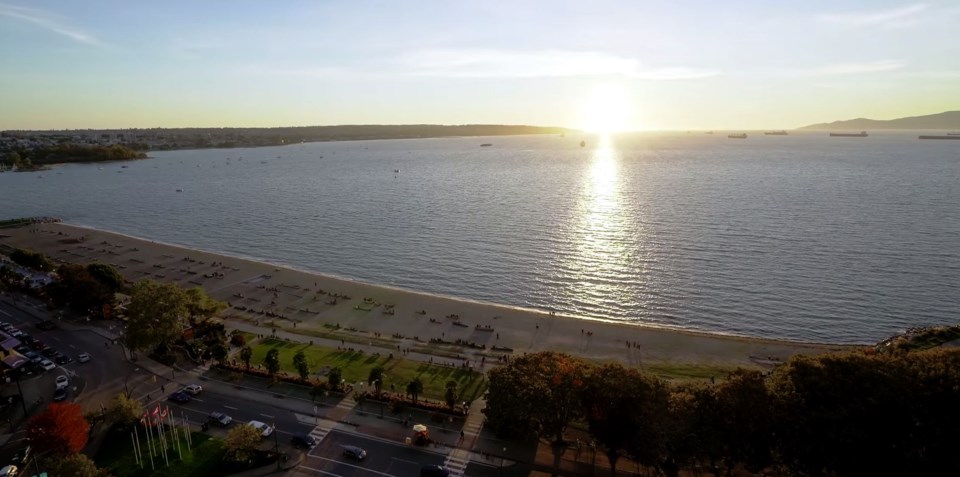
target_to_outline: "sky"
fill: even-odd
[[[960,109],[960,0],[919,2],[874,0],[738,1],[633,0],[629,1],[302,1],[167,1],[163,2],[0,0],[0,130],[156,127],[257,127],[350,124],[523,124],[603,130],[768,129],[861,117],[888,119]]]

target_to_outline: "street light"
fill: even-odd
[[[136,373],[139,372],[139,368],[135,368],[135,370],[131,373],[126,376],[124,382],[124,386],[127,397],[128,398],[132,397],[128,388],[128,381],[131,376]]]
[[[382,397],[379,392],[377,398],[380,404],[380,419],[383,419],[384,410]],[[379,379],[374,381],[376,388],[380,388],[382,385],[382,381]]]

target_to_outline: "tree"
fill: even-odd
[[[218,362],[222,364],[228,355],[229,353],[227,347],[224,342],[218,342],[210,348],[212,357]]]
[[[447,404],[451,409],[455,406],[457,399],[457,392],[456,394],[457,382],[455,381],[451,380],[446,383],[445,399]]]
[[[106,411],[106,418],[110,421],[115,423],[122,428],[128,428],[136,425],[143,413],[143,408],[141,404],[138,400],[131,398],[125,393],[119,393],[111,401]]]
[[[112,293],[122,292],[126,286],[126,281],[120,272],[114,267],[108,264],[98,263],[91,263],[85,267],[90,276],[106,287]]]
[[[413,402],[417,403],[419,395],[423,392],[423,383],[419,378],[415,378],[407,384],[406,391],[412,398]]]
[[[247,370],[249,371],[251,365],[251,361],[253,353],[251,346],[243,346],[240,351],[240,358],[244,363]]]
[[[93,460],[81,453],[72,453],[64,455],[56,455],[43,460],[43,466],[46,471],[47,475],[62,477],[109,477],[112,475],[105,469],[101,469],[97,467]]]
[[[662,418],[666,413],[669,394],[665,384],[654,378],[648,378],[635,369],[629,369],[617,364],[609,364],[591,370],[586,376],[581,398],[590,432],[605,449],[611,466],[611,473],[616,477],[616,465],[622,451],[628,448],[632,442],[640,444],[640,448],[655,449],[661,440]]]
[[[383,367],[377,366],[370,370],[368,378],[368,382],[372,384],[375,388],[376,395],[380,396],[385,375],[385,371]]]
[[[87,444],[89,425],[83,415],[80,405],[72,402],[51,403],[45,411],[31,418],[27,423],[26,434],[36,452],[49,452],[57,454],[65,454],[79,452]]]
[[[743,463],[750,472],[758,472],[772,463],[772,440],[774,432],[772,397],[768,391],[763,372],[739,369],[732,373],[721,383],[714,388],[719,409],[713,417],[717,435],[722,436],[722,454],[732,463]]]
[[[53,264],[44,254],[27,249],[15,249],[10,255],[10,259],[15,263],[24,267],[30,268],[43,271],[50,271],[55,268]]]
[[[45,289],[49,297],[59,306],[65,306],[77,313],[83,315],[93,312],[99,313],[103,306],[114,303],[114,292],[98,280],[89,272],[87,267],[76,264],[63,264],[57,270],[58,279],[48,285]]]
[[[11,167],[15,167],[20,168],[23,164],[21,155],[17,151],[12,151],[6,154],[6,163],[10,165]]]
[[[583,413],[580,398],[587,366],[580,359],[561,353],[546,351],[513,358],[508,365],[489,371],[489,395],[485,412],[488,423],[494,431],[503,436],[517,436],[531,430],[560,441],[564,430],[570,421]]]
[[[180,337],[182,332],[181,318],[186,314],[186,295],[180,287],[172,283],[159,283],[149,279],[144,279],[135,283],[131,291],[131,298],[127,308],[128,324],[124,338],[127,347],[133,351],[146,349],[161,344],[166,344]]]
[[[271,378],[275,378],[277,374],[281,367],[279,356],[279,350],[276,348],[271,348],[266,354],[264,358],[263,363],[265,367]]]
[[[306,381],[308,379],[310,371],[306,356],[302,349],[294,355],[293,360],[293,364],[296,369],[302,380]]]
[[[339,367],[333,367],[328,373],[328,383],[331,389],[339,389],[342,382],[342,372]]]
[[[185,295],[186,300],[185,304],[191,325],[195,325],[198,322],[202,322],[207,320],[228,307],[225,302],[211,298],[206,293],[202,287],[195,287],[190,289],[186,290]]]
[[[235,462],[248,463],[253,460],[260,445],[262,440],[262,431],[259,430],[248,424],[241,424],[233,427],[227,434],[224,444],[227,457]]]

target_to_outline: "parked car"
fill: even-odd
[[[350,445],[342,445],[343,451],[343,455],[347,457],[352,458],[356,460],[364,460],[367,454],[365,450],[359,447]]]
[[[449,477],[449,469],[443,466],[439,465],[426,465],[421,467],[420,476],[423,477]]]
[[[218,412],[211,412],[208,417],[208,421],[209,421],[221,427],[225,427],[232,423],[233,420],[231,416]]]
[[[309,449],[316,445],[316,439],[312,436],[308,434],[302,433],[297,433],[292,436],[291,443],[294,447],[299,448]]]
[[[15,328],[11,328],[8,330],[8,334],[13,337],[17,338],[25,334],[21,331]]]
[[[23,352],[24,358],[25,357],[34,363],[40,363],[43,359],[43,357],[38,353],[34,351],[28,351],[24,353]]]
[[[13,477],[18,475],[18,467],[15,465],[7,465],[0,469],[0,477]]]
[[[57,351],[47,346],[43,348],[42,347],[41,354],[45,357],[50,358],[54,356],[57,352]]]
[[[47,359],[43,359],[40,361],[40,365],[43,369],[48,371],[56,368],[56,364],[55,364],[51,361]]]
[[[64,388],[68,386],[69,384],[69,379],[66,375],[61,375],[56,378],[55,383],[57,388]]]
[[[38,329],[47,331],[56,329],[57,325],[54,321],[50,320],[44,320],[37,323],[36,326]]]
[[[59,388],[57,389],[56,389],[53,395],[53,401],[57,402],[65,400],[67,397],[67,392],[66,388]]]
[[[69,356],[61,354],[61,355],[55,357],[55,360],[57,364],[61,365],[68,364],[73,362],[73,358]]]
[[[169,396],[169,400],[173,401],[177,403],[186,403],[191,400],[190,396],[186,393],[182,391],[177,391]]]
[[[80,353],[77,357],[78,364],[79,363],[85,363],[90,361],[91,357],[89,353],[83,352],[85,353]]]
[[[265,423],[258,421],[249,421],[248,424],[256,429],[261,432],[261,436],[265,438],[271,435],[273,431],[273,428]]]
[[[201,386],[197,384],[189,384],[183,388],[183,392],[184,391],[192,395],[199,395],[202,390],[202,386]]]

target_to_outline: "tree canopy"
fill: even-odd
[[[279,358],[279,350],[276,348],[271,348],[265,355],[263,363],[267,371],[271,377],[275,377],[281,366]]]
[[[306,380],[309,376],[309,365],[305,354],[303,350],[299,350],[292,358],[294,367],[296,368],[299,375],[301,379]]]
[[[166,344],[180,337],[183,329],[182,317],[187,314],[187,295],[180,287],[173,283],[161,283],[148,279],[144,279],[135,283],[132,288],[130,302],[127,307],[128,324],[124,338],[125,344],[132,350],[143,350],[162,343]]]
[[[236,425],[228,431],[224,444],[227,453],[227,457],[237,462],[248,462],[253,459],[262,441],[262,431],[259,430],[248,424]]]
[[[36,452],[50,452],[56,454],[66,454],[80,452],[87,443],[89,426],[82,413],[80,405],[72,402],[51,403],[45,411],[31,418],[27,423],[26,434]]]

